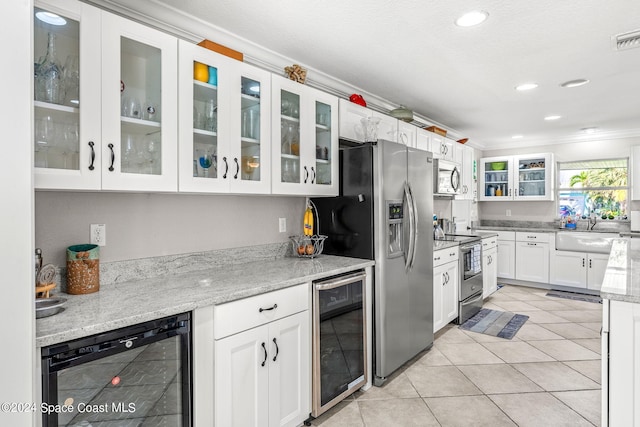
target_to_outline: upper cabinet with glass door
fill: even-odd
[[[102,20],[102,135],[102,188],[110,190],[151,191],[177,191],[177,38],[112,14],[104,13]]]
[[[338,134],[337,130],[338,108],[338,98],[285,78],[273,75],[272,80],[273,95],[272,100],[273,116],[272,125],[272,193],[317,196],[338,194]]]
[[[100,45],[100,33],[101,13],[98,9],[76,1],[36,2],[33,21],[34,35],[33,41],[34,63],[34,183],[36,189],[67,189],[96,190],[101,188],[100,150],[101,132],[100,122],[101,102],[99,53],[90,47]]]
[[[179,190],[187,192],[223,192],[265,194],[270,192],[270,120],[270,77],[268,73],[196,45],[180,40],[179,49],[179,119],[180,123],[179,146]]]
[[[35,86],[34,117],[35,187],[43,189],[101,189],[131,191],[177,191],[176,141],[177,137],[177,83],[176,79],[177,39],[160,32],[76,1],[52,0],[36,4],[34,11],[34,66]]]
[[[553,155],[548,153],[530,155],[484,158],[480,159],[480,191],[479,200],[484,201],[526,200],[535,201],[550,201],[554,199],[553,179]]]

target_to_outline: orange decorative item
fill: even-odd
[[[468,140],[468,138],[464,138],[457,141],[457,142],[461,144],[465,144]]]
[[[194,80],[197,80],[203,82],[208,82],[209,78],[209,71],[208,66],[199,62],[194,62]]]
[[[426,130],[437,134],[442,136],[446,136],[447,132],[447,131],[436,126],[430,126],[424,129],[426,129]]]

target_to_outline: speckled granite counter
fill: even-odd
[[[457,247],[459,244],[459,242],[454,241],[438,240],[434,240],[433,245],[433,247],[434,251],[453,247]]]
[[[98,293],[83,295],[60,295],[68,299],[63,313],[36,320],[36,346],[40,347],[91,335],[179,313],[190,311],[200,307],[227,302],[374,265],[373,261],[351,258],[322,255],[313,260],[289,257],[216,267],[189,272],[133,281],[115,283],[102,287]]]
[[[604,279],[601,290],[601,296],[606,299],[636,303],[640,303],[640,239],[615,239],[613,243]]]

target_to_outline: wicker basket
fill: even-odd
[[[289,236],[292,243],[293,254],[301,258],[312,258],[316,257],[322,253],[324,242],[327,237],[326,235],[315,235],[311,236],[301,235]]]

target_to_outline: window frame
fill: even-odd
[[[584,190],[594,191],[621,190],[627,190],[627,196],[626,203],[627,211],[623,216],[627,217],[627,221],[630,214],[631,190],[630,159],[629,155],[626,157],[604,158],[580,160],[556,161],[556,175],[555,179],[556,183],[555,190],[556,201],[555,208],[555,214],[557,218],[561,218],[559,211],[561,200],[561,191]],[[561,164],[581,162],[616,161],[614,160],[623,160],[626,162],[627,178],[627,186],[603,187],[582,187],[578,188],[574,187],[561,187],[560,184]],[[607,221],[626,221],[622,218],[615,218],[612,220],[607,219]]]

